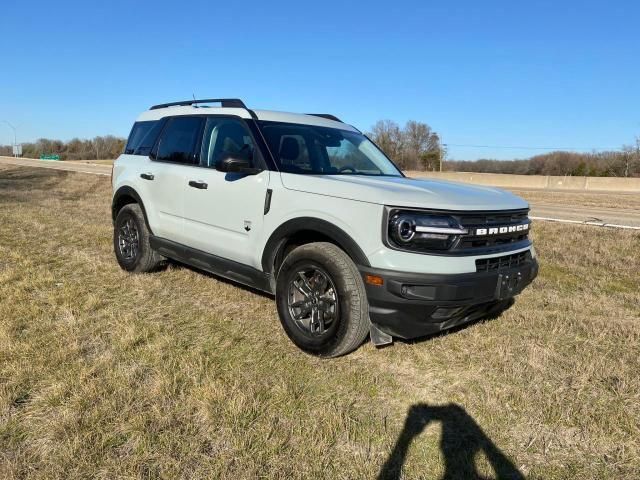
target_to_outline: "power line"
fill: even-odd
[[[13,130],[14,134],[14,145],[17,144],[16,135],[16,128],[13,124],[6,120],[1,120],[1,122],[6,124]]]
[[[555,147],[521,146],[486,145],[470,144],[461,144],[447,143],[443,146],[463,147],[478,148],[505,149],[536,150],[558,150],[581,151],[620,151],[621,147]]]

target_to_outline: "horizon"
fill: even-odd
[[[527,157],[494,158],[481,156],[473,159],[457,158],[453,158],[446,154],[444,162],[473,162],[490,161],[513,162],[525,162],[530,161],[534,157],[557,153],[567,153],[581,155],[613,154],[622,152],[622,147],[615,149],[606,149],[586,151],[567,149],[560,150],[542,149],[534,149],[538,151],[530,153]],[[66,139],[41,137],[30,141],[18,142],[23,145],[28,144],[35,144],[38,140],[55,141],[60,141],[67,144],[75,140],[83,142],[90,141],[98,137],[105,138],[111,136],[126,143],[128,135],[120,136],[110,134],[98,135],[91,137],[74,137]],[[0,148],[11,148],[11,143],[0,143]],[[624,146],[634,148],[639,148],[630,143]],[[363,132],[368,135],[368,129]],[[640,142],[639,136],[637,141]]]
[[[40,1],[4,6],[6,41],[0,48],[8,73],[0,77],[0,119],[16,125],[19,144],[42,138],[66,140],[112,134],[125,139],[137,115],[154,104],[195,97],[240,97],[252,108],[300,112],[317,111],[332,113],[367,132],[377,120],[390,119],[402,125],[410,119],[429,124],[447,146],[449,160],[518,160],[557,150],[590,153],[594,150],[618,151],[640,135],[640,101],[635,83],[640,68],[634,60],[640,41],[634,22],[640,12],[640,5],[620,2],[605,6],[595,2],[539,2],[534,6],[492,2],[479,4],[465,0],[453,6],[405,2],[368,4],[367,8],[330,2],[301,9],[295,2],[247,3],[242,9],[196,2],[178,12],[169,2],[92,5],[75,2],[51,5]],[[12,144],[14,131],[3,123],[0,127],[0,144]]]

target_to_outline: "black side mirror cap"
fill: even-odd
[[[259,173],[263,170],[259,168],[252,167],[249,160],[235,157],[229,156],[216,163],[216,170],[223,172],[232,173],[238,173],[250,175],[254,175]]]

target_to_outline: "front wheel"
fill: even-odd
[[[338,247],[330,243],[319,242],[304,245],[296,248],[286,257],[278,273],[276,289],[276,299],[280,320],[287,335],[301,349],[309,353],[324,357],[335,357],[349,353],[359,347],[366,338],[370,327],[366,294],[360,274],[352,260]]]
[[[125,270],[132,272],[140,273],[149,272],[155,270],[163,259],[160,255],[151,248],[149,240],[149,231],[146,226],[144,215],[139,205],[135,204],[126,204],[118,213],[114,225],[114,251],[119,265]]]

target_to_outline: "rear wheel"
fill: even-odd
[[[118,213],[114,225],[114,249],[117,260],[120,266],[125,270],[138,273],[149,272],[155,270],[163,259],[163,258],[151,248],[149,240],[149,230],[147,229],[143,213],[138,204],[126,204]]]
[[[352,260],[338,247],[330,243],[320,242],[303,245],[293,250],[285,259],[278,273],[276,292],[276,301],[281,322],[289,338],[301,349],[312,354],[325,357],[334,357],[346,354],[358,348],[366,338],[369,331],[368,307],[365,290],[360,274]]]

